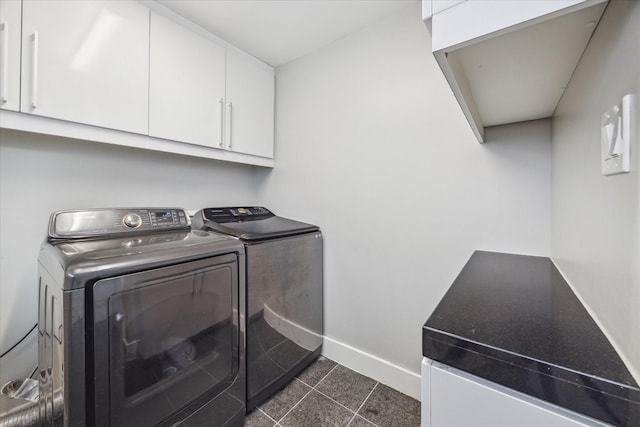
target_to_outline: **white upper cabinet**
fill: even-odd
[[[21,112],[31,114],[147,135],[148,129],[149,24],[149,9],[137,2],[123,1],[23,1],[22,56]]]
[[[0,126],[4,128],[221,160],[269,167],[273,167],[274,119],[274,69],[154,1],[111,0],[0,0]]]
[[[21,32],[21,4],[20,0],[2,0],[0,3],[0,108],[9,110],[18,111],[20,106],[19,100],[20,94],[20,44]]]
[[[275,87],[274,72],[272,68],[253,59],[229,50],[227,58],[226,115],[226,148],[231,151],[260,156],[273,159],[274,135],[274,93]]]
[[[157,13],[152,11],[151,17],[150,56],[149,136],[217,148],[223,148],[224,99],[225,95],[225,49],[206,38],[187,29]]]
[[[149,132],[150,136],[221,149],[226,151],[268,158],[273,158],[274,112],[274,69],[245,54],[223,46],[157,13],[151,11]]]
[[[479,141],[484,142],[484,127],[551,117],[606,6],[605,0],[423,0],[423,17],[432,34],[432,51],[474,133]]]

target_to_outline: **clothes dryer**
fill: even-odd
[[[243,426],[245,412],[244,305],[244,247],[236,239],[203,231],[191,231],[189,218],[184,210],[173,208],[128,208],[56,212],[51,217],[48,237],[41,247],[39,258],[39,361],[40,417],[42,425],[133,426],[173,425],[190,426]]]

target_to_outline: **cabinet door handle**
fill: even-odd
[[[228,102],[227,104],[228,116],[228,121],[227,125],[228,133],[228,149],[231,150],[232,148],[232,111],[233,111],[232,107],[232,102]]]
[[[220,112],[220,131],[218,144],[220,148],[223,148],[224,130],[224,102],[223,98],[219,98],[218,101]]]
[[[8,42],[9,34],[8,27],[9,23],[4,21],[1,25],[2,29],[2,36],[3,40],[2,51],[2,68],[0,78],[2,82],[1,93],[1,101],[4,105],[4,103],[8,102],[7,91],[8,65]]]
[[[33,69],[31,93],[32,97],[32,108],[35,109],[37,105],[37,94],[38,72],[38,45],[39,41],[38,32],[33,33],[33,52],[32,65]]]

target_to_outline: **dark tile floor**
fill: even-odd
[[[261,405],[248,415],[245,421],[246,427],[372,427],[418,427],[420,423],[420,403],[416,400],[321,356],[308,368],[272,398]]]

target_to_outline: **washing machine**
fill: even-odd
[[[39,256],[39,412],[42,425],[89,426],[225,426],[243,425],[245,412],[244,288],[245,260],[244,247],[236,239],[190,228],[190,218],[184,210],[175,208],[127,208],[62,211],[51,215],[48,237],[42,245]]]
[[[206,208],[196,212],[193,218],[193,227],[211,231],[235,237],[244,244],[246,257],[247,337],[247,410],[249,411],[274,394],[313,361],[321,353],[323,338],[323,245],[322,234],[317,226],[277,216],[264,207],[223,207],[219,208]]]

